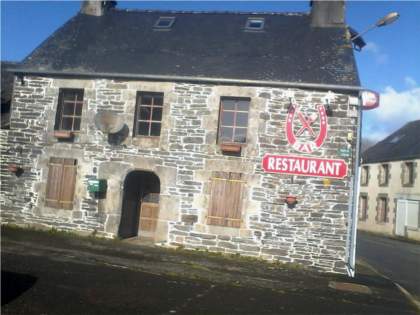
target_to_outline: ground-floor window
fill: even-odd
[[[60,209],[72,209],[73,207],[74,194],[76,179],[76,173],[77,161],[76,159],[60,158],[55,158],[50,158],[47,183],[45,203],[46,206]]]
[[[387,222],[388,208],[388,198],[385,196],[379,196],[377,200],[377,218],[376,218],[378,223],[383,223]]]
[[[360,195],[359,204],[359,220],[364,221],[367,219],[367,215],[368,205],[367,200],[368,202],[368,196],[364,194],[362,194]]]
[[[238,173],[215,172],[215,173],[211,180],[210,204],[207,219],[207,223],[210,225],[214,225],[238,228],[241,226],[242,218],[242,195],[244,183],[242,179],[242,174]]]

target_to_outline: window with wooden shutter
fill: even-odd
[[[59,158],[50,158],[46,194],[46,206],[62,209],[72,209],[73,207],[74,192],[75,188],[77,160],[73,159]]]
[[[228,173],[216,172],[215,176],[211,180],[210,205],[207,218],[207,223],[210,225],[214,225],[239,228],[241,226],[242,218],[242,194],[244,182],[242,179],[242,174],[236,173]]]

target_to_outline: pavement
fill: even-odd
[[[368,233],[359,232],[357,238],[357,247],[356,245],[357,257],[362,259],[379,272],[379,273],[388,277],[411,293],[416,300],[420,301],[420,243],[409,242],[388,238],[381,236]]]
[[[379,276],[362,265],[358,266],[359,274],[355,279],[343,275],[319,273],[301,268],[293,264],[267,263],[260,260],[218,255],[202,252],[167,249],[118,241],[79,237],[70,234],[17,229],[3,226],[1,242],[2,248],[1,262],[2,272],[2,314],[418,314],[415,308],[394,285],[390,280]]]

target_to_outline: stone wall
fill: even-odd
[[[20,81],[15,83],[10,132],[2,133],[3,141],[7,138],[8,145],[2,145],[2,165],[17,163],[25,170],[19,178],[2,166],[1,214],[3,222],[38,225],[89,232],[95,231],[100,235],[111,237],[117,235],[121,214],[124,178],[131,170],[145,170],[154,172],[161,181],[160,213],[155,242],[164,245],[240,254],[287,262],[296,262],[322,270],[345,273],[345,263],[348,211],[357,123],[357,111],[349,102],[349,95],[294,89],[189,84],[185,83],[66,79],[31,77],[25,77],[25,84],[21,85]],[[315,109],[315,105],[329,101],[334,116],[328,118],[328,135],[323,147],[310,156],[345,159],[349,166],[348,176],[342,180],[331,179],[328,183],[319,178],[266,173],[261,169],[261,160],[265,153],[299,155],[287,142],[284,128],[291,96],[309,116]],[[242,173],[246,182],[242,214],[241,228],[229,228],[206,225],[210,179],[216,171]],[[221,96],[250,97],[248,140],[239,157],[224,155],[216,143],[220,100]],[[76,194],[73,210],[58,210],[44,206],[49,157],[72,157],[78,159]],[[53,133],[59,88],[83,88],[85,92],[81,132],[72,143],[58,142]],[[164,107],[161,136],[157,139],[132,137],[132,132],[137,91],[164,92]],[[95,114],[101,109],[112,110],[122,116],[131,133],[120,145],[110,145],[107,140],[107,135],[98,130],[94,123]],[[96,199],[87,192],[87,181],[94,178],[108,179],[107,199]],[[287,194],[297,195],[298,205],[290,210],[283,201]],[[351,149],[348,157],[338,157],[338,149]]]

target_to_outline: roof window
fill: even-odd
[[[264,18],[253,18],[249,17],[246,22],[245,29],[246,30],[256,31],[260,31],[264,29],[264,25],[265,21]]]
[[[154,26],[155,29],[170,29],[174,23],[175,21],[175,17],[159,17],[159,18],[156,22]]]

